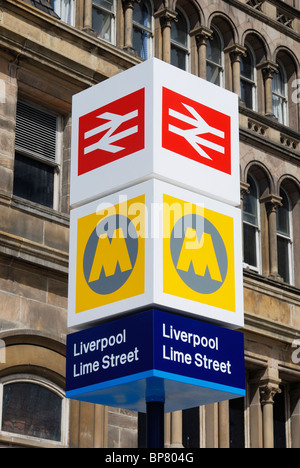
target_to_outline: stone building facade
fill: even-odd
[[[245,350],[247,396],[243,398],[165,415],[165,447],[300,447],[300,128],[300,0],[294,0],[105,0],[0,0],[0,446],[75,447],[143,447],[145,443],[145,417],[136,413],[68,400],[64,398],[66,321],[68,269],[70,139],[72,95],[154,56],[239,94],[241,198],[243,212],[244,256]]]

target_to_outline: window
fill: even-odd
[[[249,108],[255,110],[255,92],[256,88],[255,79],[255,64],[254,55],[249,47],[247,46],[246,56],[242,56],[240,64],[241,97],[241,99],[245,104]]]
[[[288,118],[287,105],[288,101],[287,96],[287,81],[285,72],[283,66],[278,62],[278,73],[274,73],[272,84],[273,111],[273,113],[278,120],[279,123],[286,125],[288,124]]]
[[[115,9],[114,0],[93,0],[92,17],[92,28],[98,33],[98,37],[113,43],[116,41],[114,37],[115,33],[114,29],[115,17]]]
[[[198,407],[187,409],[182,411],[182,443],[184,448],[200,448],[200,408]]]
[[[66,401],[58,390],[40,383],[24,379],[11,382],[4,383],[0,385],[1,406],[0,407],[0,430],[2,435],[7,435],[12,434],[14,437],[27,440],[36,438],[57,443],[66,443],[66,435],[67,431],[64,429],[63,420],[65,416],[66,406]]]
[[[216,85],[221,86],[223,85],[223,45],[221,39],[221,37],[216,29],[213,29],[213,34],[211,39],[207,41],[207,80]]]
[[[189,45],[188,30],[188,25],[184,15],[179,11],[177,10],[178,15],[175,21],[172,22],[171,33],[171,64],[183,70],[187,70],[188,66],[188,49]]]
[[[292,235],[291,204],[287,194],[284,189],[280,189],[280,195],[282,198],[282,206],[277,207],[277,246],[278,268],[278,272],[285,282],[292,284],[293,282],[292,241]]]
[[[249,193],[244,196],[243,207],[243,220],[244,242],[244,262],[246,266],[258,272],[260,271],[260,239],[259,216],[259,202],[257,185],[254,179],[250,176],[248,176],[249,189]]]
[[[133,21],[133,46],[136,51],[140,57],[146,60],[151,57],[152,53],[152,8],[150,2],[146,0],[142,0],[140,3],[134,2]]]
[[[276,393],[274,397],[273,414],[274,440],[274,448],[287,448],[287,436],[286,431],[287,427],[287,420],[288,418],[286,405],[288,397],[288,393],[286,387],[282,385],[280,388],[281,392]]]
[[[244,398],[237,398],[229,401],[229,415],[230,437],[230,448],[245,448],[245,424],[244,407],[245,403]]]
[[[58,166],[56,159],[57,131],[57,117],[44,111],[31,106],[22,102],[18,102],[17,106],[16,125],[15,154],[14,177],[13,194],[36,203],[52,208],[54,207],[54,190],[56,174],[55,173]]]
[[[73,26],[75,26],[75,0],[50,0],[50,4],[51,4],[55,12],[60,18],[63,21]]]

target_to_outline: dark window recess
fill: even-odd
[[[61,441],[61,425],[62,401],[59,396],[46,388],[42,386],[30,383],[20,382],[5,385],[3,395],[2,430],[11,433],[57,441]]]
[[[56,116],[35,108],[25,103],[19,102],[17,106],[16,127],[15,152],[14,184],[13,193],[18,196],[51,208],[53,208],[54,169],[55,171],[56,148],[57,120]]]
[[[30,201],[35,202],[48,207],[53,208],[53,197],[54,175],[54,168],[38,161],[16,153],[15,157],[14,178],[14,194]]]
[[[285,398],[285,386],[280,386],[281,393],[277,393],[274,397],[273,413],[274,423],[274,448],[286,448],[286,421]]]
[[[182,411],[182,443],[185,448],[200,448],[200,420],[199,407],[187,409]]]
[[[230,431],[230,448],[245,448],[245,440],[244,427],[245,423],[244,418],[244,398],[238,398],[229,401],[229,409]]]

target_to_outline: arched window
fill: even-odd
[[[207,68],[206,72],[208,81],[219,86],[223,86],[223,69],[224,71],[223,62],[223,43],[220,35],[218,31],[214,28],[212,28],[213,32],[212,38],[207,41],[207,59],[206,66]]]
[[[279,123],[286,125],[288,124],[288,111],[287,106],[288,102],[287,91],[287,79],[285,71],[283,67],[280,62],[277,62],[278,68],[278,73],[274,73],[272,84],[273,112]]]
[[[178,15],[175,21],[172,22],[171,33],[171,64],[181,69],[186,70],[188,69],[189,43],[188,28],[188,24],[186,18],[182,12],[177,10]]]
[[[152,56],[152,41],[153,37],[152,28],[152,7],[150,1],[146,0],[141,0],[138,4],[136,1],[134,5],[133,18],[133,47],[140,57],[146,60]]]
[[[92,28],[98,33],[98,37],[113,43],[115,42],[115,4],[114,0],[93,0],[92,15]]]
[[[52,5],[53,9],[63,22],[67,23],[73,26],[75,26],[75,0],[50,0],[50,4]]]
[[[16,380],[3,382],[0,386],[0,395],[1,399],[0,414],[0,435],[14,435],[16,442],[22,440],[41,439],[50,443],[61,444],[67,444],[66,431],[63,425],[65,407],[66,403],[62,393],[56,388],[48,383],[35,381],[35,379],[21,378]]]
[[[282,196],[282,206],[277,207],[277,248],[278,268],[278,272],[285,282],[288,283],[293,284],[293,266],[292,243],[292,224],[291,207],[291,203],[287,194],[285,190],[281,188],[280,193],[281,198]]]
[[[260,227],[259,204],[259,194],[257,185],[253,177],[249,175],[247,181],[249,185],[249,193],[244,195],[243,206],[243,221],[244,243],[244,264],[251,269],[260,273],[261,268],[260,253]]]
[[[251,109],[256,110],[255,97],[256,91],[255,60],[254,55],[250,47],[246,46],[247,50],[246,55],[241,57],[240,68],[241,97],[241,99],[247,107]]]

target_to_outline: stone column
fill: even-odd
[[[170,448],[181,448],[183,447],[182,442],[182,411],[177,411],[172,413],[171,414],[171,433],[170,444]]]
[[[92,29],[92,0],[85,0],[84,5],[84,25],[83,23],[84,30],[86,30],[88,31]]]
[[[201,27],[191,32],[191,35],[194,35],[196,40],[198,60],[198,76],[204,79],[206,79],[206,71],[207,65],[206,67],[207,49],[207,41],[211,38],[213,31],[205,27]]]
[[[166,8],[158,12],[155,16],[159,18],[161,26],[162,32],[162,59],[167,63],[171,63],[171,29],[172,21],[176,20],[177,13],[170,9]]]
[[[264,79],[265,97],[265,115],[269,116],[274,117],[273,111],[272,92],[272,82],[274,74],[274,73],[278,73],[278,66],[274,63],[268,61],[263,63],[260,67],[262,71]]]
[[[240,98],[240,63],[241,57],[246,55],[246,48],[245,48],[238,44],[233,44],[225,49],[224,51],[225,53],[229,53],[231,61],[232,69],[232,91],[237,94]]]
[[[263,444],[262,415],[260,395],[259,384],[261,376],[254,373],[249,381],[249,411],[250,433],[250,448],[263,448]]]
[[[260,386],[260,393],[261,401],[263,416],[263,448],[274,448],[274,437],[273,418],[273,414],[274,396],[282,391],[279,388],[279,381],[275,382],[270,380],[270,381]]]
[[[223,401],[218,403],[218,419],[219,441],[219,448],[229,448],[230,446],[229,422],[229,401]]]
[[[124,41],[124,49],[131,53],[134,51],[133,46],[133,12],[134,8],[135,0],[122,0],[124,12],[124,29],[125,31],[124,36],[125,34]]]
[[[269,275],[272,278],[277,279],[281,278],[278,272],[277,242],[277,209],[281,204],[281,197],[271,194],[261,199],[262,202],[265,203],[267,212],[268,220],[269,244],[269,256],[270,260]]]

